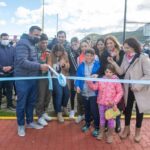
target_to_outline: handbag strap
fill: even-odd
[[[126,74],[126,73],[130,67],[140,55],[141,54],[135,54],[135,55],[127,68],[124,74]]]

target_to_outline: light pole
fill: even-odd
[[[58,31],[58,21],[59,17],[58,19],[58,14],[57,12],[56,19],[56,35]]]
[[[43,0],[42,9],[42,32],[44,32],[44,20],[45,22],[44,18],[45,20],[44,15],[44,7],[45,1]]]
[[[124,20],[123,33],[123,43],[126,37],[126,23],[127,9],[127,0],[125,0],[124,11]]]

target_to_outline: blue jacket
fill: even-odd
[[[2,68],[5,66],[12,66],[12,69],[14,64],[14,47],[10,46],[12,45],[5,46],[1,45],[1,42],[0,44],[0,75],[5,75],[3,76],[8,75],[10,75],[13,71],[13,69],[12,70],[8,73],[3,72]]]
[[[34,43],[32,43],[32,42],[27,34],[24,34],[21,38],[19,42],[17,43],[15,51],[15,61],[14,65],[15,69],[15,76],[35,76],[39,75],[40,65],[40,63],[38,61],[38,55],[37,50]]]
[[[79,66],[77,70],[77,74],[75,74],[79,77],[85,77],[85,72],[84,74],[85,70],[85,64],[83,61]],[[101,64],[100,66],[100,62],[95,60],[94,63],[92,70],[91,76],[93,74],[98,74]],[[81,91],[83,89],[84,81],[82,80],[76,80],[75,83],[75,87],[80,87]]]

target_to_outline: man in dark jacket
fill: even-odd
[[[38,54],[35,45],[39,42],[41,33],[41,28],[37,26],[32,26],[29,30],[29,34],[24,34],[19,41],[16,46],[15,57],[15,61],[14,65],[15,69],[15,76],[20,77],[28,77],[35,76],[39,75],[39,70],[46,71],[48,70],[48,65],[46,64],[40,64],[38,61]],[[25,117],[26,115],[27,128],[32,128],[39,129],[43,128],[43,127],[33,122],[33,110],[36,102],[37,96],[37,80],[32,79],[34,80],[24,80],[16,81],[16,88],[18,97],[17,104],[17,110],[16,108],[17,113],[18,133],[19,136],[25,136],[25,126],[24,128],[25,122]]]
[[[55,45],[59,43],[60,44],[62,44],[67,52],[70,50],[70,45],[68,41],[66,39],[66,32],[64,31],[58,31],[57,34],[57,38],[54,38],[48,45],[48,49],[51,50],[52,50]]]
[[[12,77],[13,73],[14,54],[14,49],[9,43],[9,35],[6,33],[2,33],[0,37],[1,38],[0,45],[0,78],[5,77]],[[6,90],[7,104],[7,108],[11,109],[15,109],[15,108],[12,102],[12,96],[13,82],[11,81],[0,81],[0,106],[1,108],[2,93],[2,89],[4,86]]]

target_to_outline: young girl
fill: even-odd
[[[96,138],[100,140],[103,138],[105,126],[106,119],[105,116],[105,111],[111,108],[114,108],[112,109],[116,110],[118,102],[120,101],[123,95],[123,91],[121,83],[102,82],[98,82],[94,83],[91,81],[87,81],[89,87],[93,90],[98,90],[98,94],[97,101],[99,107],[100,121],[100,128],[101,134]],[[103,77],[105,79],[118,79],[118,78],[115,74],[115,70],[113,66],[110,64],[106,67],[105,74]],[[112,143],[113,139],[112,140],[112,135],[114,127],[114,119],[110,119],[109,121],[108,119],[108,128],[107,143]]]
[[[106,37],[104,42],[106,49],[102,54],[101,57],[101,62],[102,66],[99,74],[101,76],[103,76],[106,68],[107,64],[109,64],[109,62],[107,60],[108,57],[112,57],[115,62],[120,66],[122,62],[124,54],[124,52],[121,48],[121,46],[119,42],[115,36],[110,35]],[[121,115],[120,115],[116,117],[116,122],[115,129],[116,133],[119,133],[121,131],[121,127],[120,118]],[[124,110],[124,103],[123,98],[118,104],[117,106],[120,111]],[[124,77],[122,76],[117,76],[121,79]],[[106,131],[107,129],[107,121],[106,123]]]

